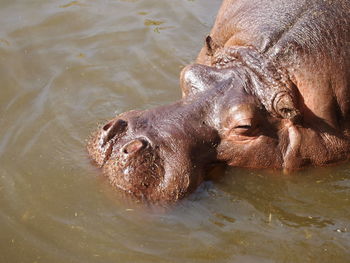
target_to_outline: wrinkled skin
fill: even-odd
[[[317,0],[262,0],[258,1],[236,0],[224,0],[214,26],[194,65],[187,66],[181,73],[181,85],[183,99],[173,104],[143,111],[131,111],[118,116],[92,135],[88,145],[88,152],[113,185],[141,199],[157,202],[174,202],[191,192],[204,180],[208,180],[208,170],[219,162],[238,167],[283,169],[287,171],[301,168],[307,165],[321,166],[349,159],[350,61],[350,2],[346,0],[329,1]]]

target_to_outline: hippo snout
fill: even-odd
[[[217,132],[208,126],[203,124],[202,118],[197,117],[199,123],[187,122],[197,108],[187,104],[181,107],[177,105],[169,108],[158,108],[146,111],[134,111],[123,113],[107,123],[91,136],[88,145],[89,154],[102,170],[112,185],[129,193],[138,199],[163,202],[178,200],[196,188],[199,183],[205,179],[206,164],[216,160],[216,154],[212,144],[218,140]]]
[[[159,188],[164,176],[164,171],[158,148],[155,142],[150,139],[147,133],[147,126],[141,124],[145,123],[134,113],[127,113],[119,116],[110,121],[99,129],[90,139],[88,145],[88,150],[91,157],[103,171],[104,175],[106,175],[112,185],[127,192],[131,193],[135,196],[142,199],[148,199],[157,198],[154,196],[159,195]]]

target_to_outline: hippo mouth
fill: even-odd
[[[128,142],[123,146],[121,148],[119,143],[109,145],[109,153],[105,158],[105,162],[102,167],[103,173],[109,180],[112,185],[131,194],[136,198],[146,200],[155,199],[153,196],[159,192],[159,188],[164,177],[163,163],[157,151],[152,146],[149,140],[144,137],[139,137]]]

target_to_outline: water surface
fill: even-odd
[[[218,182],[203,184],[199,190],[182,202],[168,210],[146,208],[139,204],[127,201],[104,180],[90,163],[85,150],[86,138],[97,125],[119,113],[135,108],[142,109],[169,103],[180,98],[178,79],[181,68],[193,61],[210,29],[221,0],[113,0],[87,1],[2,0],[0,4],[0,249],[0,262],[8,263],[143,262],[317,262],[350,262],[350,164],[329,168],[311,169],[290,175],[269,171],[255,171],[229,168]]]

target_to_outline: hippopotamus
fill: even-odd
[[[235,167],[258,168],[269,168],[288,172],[308,166],[323,166],[347,160],[350,154],[350,0],[224,0],[211,32],[206,38],[195,63],[185,67],[180,74],[180,84],[182,91],[182,99],[171,104],[142,111],[130,111],[117,116],[93,133],[88,143],[88,153],[107,177],[112,185],[140,199],[152,202],[173,202],[186,196],[204,181],[209,179],[208,171],[220,163]]]

